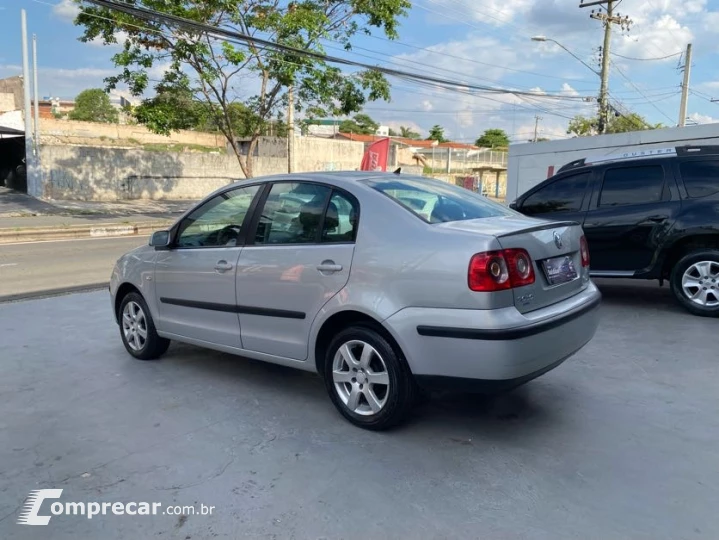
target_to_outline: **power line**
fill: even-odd
[[[611,52],[610,55],[614,56],[628,60],[637,61],[655,61],[662,60],[682,55],[684,51],[680,51],[675,53],[660,57],[648,58],[638,58],[625,56],[617,53]]]
[[[253,36],[197,22],[173,15],[159,12],[126,4],[121,4],[112,0],[82,0],[88,3],[111,10],[119,11],[144,20],[167,23],[197,32],[222,38],[231,42],[238,42],[274,52],[286,53],[303,58],[308,58],[325,62],[356,67],[379,72],[383,74],[420,82],[431,83],[447,89],[456,91],[471,90],[498,94],[531,95],[536,95],[536,93],[504,88],[472,84],[440,78],[419,75],[376,65],[372,65],[364,63],[289,46]],[[555,94],[545,94],[541,97],[570,100],[584,98]]]
[[[667,115],[666,113],[656,106],[654,102],[648,98],[640,88],[636,85],[634,83],[616,64],[612,63],[611,64],[613,68],[634,88],[643,96],[647,99],[648,103],[673,124],[674,120]]]

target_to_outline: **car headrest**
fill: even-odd
[[[322,197],[316,197],[302,206],[299,215],[299,221],[305,230],[309,228],[318,226],[321,218],[324,205],[324,196]]]

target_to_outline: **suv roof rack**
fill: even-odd
[[[645,150],[634,150],[615,155],[593,156],[584,158],[567,163],[560,168],[557,173],[590,165],[609,162],[637,159],[659,158],[662,157],[704,155],[719,155],[719,145],[686,145],[682,146]]]

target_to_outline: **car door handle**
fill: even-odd
[[[649,221],[657,223],[659,223],[663,222],[667,220],[667,216],[662,216],[656,215],[658,216],[650,216],[645,219],[645,221]]]
[[[336,264],[332,261],[324,261],[323,263],[317,266],[317,270],[323,273],[332,273],[341,271],[344,267],[342,265]]]
[[[224,260],[219,260],[221,261],[218,261],[214,268],[217,272],[222,273],[226,272],[232,269],[233,265]]]

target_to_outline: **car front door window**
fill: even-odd
[[[247,187],[230,190],[214,197],[191,213],[181,222],[176,239],[175,245],[179,248],[236,246],[240,237],[244,221],[253,200],[259,189],[259,186],[247,186]]]

